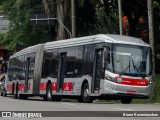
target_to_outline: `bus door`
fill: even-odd
[[[91,87],[91,92],[93,93],[97,92],[96,93],[98,92],[99,94],[100,84],[100,80],[102,76],[103,70],[102,71],[103,56],[103,49],[96,49],[94,55],[93,69],[93,73]]]
[[[25,76],[25,81],[24,88],[24,92],[27,92],[28,90],[28,85],[29,73],[30,59],[31,58],[27,58],[26,64],[25,69],[26,67]]]
[[[66,63],[66,53],[60,53],[59,64],[58,74],[57,85],[57,92],[62,92],[63,88],[64,78]]]

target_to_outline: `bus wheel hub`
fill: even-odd
[[[90,90],[86,89],[84,91],[84,97],[88,97],[89,95],[89,91]]]

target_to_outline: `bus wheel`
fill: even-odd
[[[47,99],[48,101],[52,101],[53,100],[52,91],[52,87],[50,83],[47,87],[47,92],[46,93]]]
[[[14,95],[14,83],[12,86],[12,95]]]
[[[14,95],[14,98],[17,99],[18,97],[18,84],[16,87],[16,91]],[[13,93],[14,93],[14,92],[13,91]]]
[[[89,87],[88,83],[85,83],[82,89],[82,98],[84,103],[92,103],[93,102],[93,98],[89,96]]]
[[[19,94],[18,87],[18,83],[16,86],[16,93],[14,94],[14,98],[17,99],[22,99],[22,95]]]
[[[132,102],[132,98],[127,98],[129,97],[126,98],[122,98],[121,101],[122,104],[130,104]]]
[[[17,99],[23,99],[23,95],[19,94],[18,90],[17,89],[16,96],[17,94]]]

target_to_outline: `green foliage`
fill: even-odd
[[[158,0],[154,0],[153,3],[153,7],[156,8],[160,9],[160,2]]]
[[[56,30],[55,26],[31,26],[30,23],[30,15],[33,13],[42,13],[44,9],[43,10],[43,6],[42,1],[38,0],[4,0],[0,2],[1,6],[2,5],[1,9],[5,15],[10,21],[9,30],[9,32],[4,35],[3,39],[0,40],[0,44],[4,45],[7,48],[11,50],[18,50],[28,46],[34,45],[36,44],[54,40],[56,36]],[[77,31],[77,36],[85,36],[94,34],[105,33],[114,33],[118,31],[118,21],[117,12],[118,14],[116,3],[115,5],[115,0],[110,0],[113,2],[109,3],[108,1],[102,0],[94,0],[90,1],[86,0],[77,0],[76,7],[76,11],[77,11],[76,15]],[[70,21],[70,17],[69,17],[71,14],[69,9],[65,21],[66,26],[69,28],[71,27]],[[51,13],[55,13],[56,9],[56,7],[52,7],[57,5],[55,4],[57,3],[53,4],[53,0],[50,1],[52,2],[48,2],[50,9]],[[70,4],[70,2],[67,3]]]
[[[25,47],[52,40],[52,36],[47,34],[51,33],[50,32],[50,28],[51,30],[52,26],[34,26],[30,25],[30,15],[33,13],[38,12],[42,12],[42,10],[41,1],[37,2],[33,2],[30,0],[5,0],[2,5],[2,8],[3,12],[8,19],[10,20],[9,31],[0,42],[0,43],[8,49],[11,50],[17,50],[21,49]],[[36,7],[34,6],[38,4],[39,10],[37,9],[37,5]]]
[[[100,0],[94,0],[90,1],[86,0],[80,0],[76,3],[80,6],[77,7],[77,11],[81,11],[82,12],[77,12],[77,23],[78,36],[83,36],[96,34],[100,34],[105,33],[103,34],[112,33],[117,33],[118,31],[118,17],[117,12],[118,14],[118,9],[116,3],[118,1],[110,0],[112,1]]]
[[[101,33],[105,34],[106,33],[111,34],[118,33],[118,28],[119,30],[118,25],[118,9],[116,5],[114,4],[112,4],[112,5],[106,8],[105,4],[102,8],[97,9],[97,22],[96,27],[97,33]]]
[[[0,3],[0,9],[10,21],[9,30],[9,32],[4,35],[3,39],[0,40],[0,44],[4,45],[5,46],[10,50],[21,49],[25,47],[37,44],[55,40],[56,36],[57,27],[55,26],[34,26],[30,25],[30,15],[33,13],[44,13],[44,7],[41,0],[1,0]],[[104,33],[102,34],[111,33],[119,33],[118,18],[118,9],[117,0],[77,0],[76,3],[76,25],[77,37]],[[132,0],[123,0],[123,11],[128,12],[135,10],[136,15],[141,16],[139,15],[143,14],[147,17],[147,11],[146,0],[130,1]],[[68,27],[66,28],[71,29],[71,15],[70,2],[67,2],[68,5],[63,7],[68,10],[66,11],[68,12],[65,11],[65,22],[64,24]],[[158,11],[160,10],[160,4],[159,0],[154,0],[153,5],[156,11],[155,15],[157,20],[156,22],[159,27],[160,23],[157,21],[160,19],[160,15]],[[50,12],[54,14],[55,12],[56,14],[56,7],[57,3],[52,0],[47,0],[50,8]]]

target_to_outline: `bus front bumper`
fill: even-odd
[[[128,96],[134,98],[149,98],[151,95],[151,85],[145,86],[136,86],[128,85],[118,84],[113,82],[107,81],[105,81],[104,84],[104,88],[102,93],[101,96],[105,96],[106,95],[111,96],[124,97]]]

